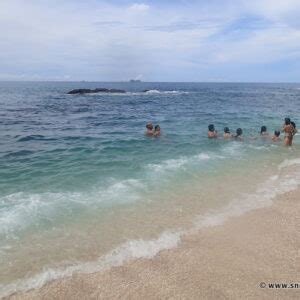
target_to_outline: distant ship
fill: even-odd
[[[140,80],[136,79],[138,80],[132,79],[128,82],[133,83],[139,83],[142,81]]]

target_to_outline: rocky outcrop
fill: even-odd
[[[98,88],[97,88],[95,89],[75,89],[68,92],[68,94],[79,94],[96,93],[126,93],[126,91],[125,90],[117,89]]]

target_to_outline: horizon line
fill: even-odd
[[[134,82],[130,82],[130,80],[111,81],[89,80],[0,80],[0,83],[5,82],[15,82],[19,83],[23,82],[24,83],[28,82],[32,83],[36,82],[43,83],[41,82],[47,83],[45,82],[62,83],[129,83],[133,84],[150,83],[243,83],[264,84],[278,84],[282,83],[282,84],[286,83],[291,84],[300,84],[300,80],[299,82],[293,81],[146,81]]]

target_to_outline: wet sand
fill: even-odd
[[[251,211],[241,216],[231,218],[222,225],[206,228],[192,235],[184,236],[177,248],[162,251],[152,259],[137,259],[126,263],[122,266],[113,268],[108,271],[100,273],[76,275],[68,279],[52,281],[40,289],[12,295],[9,299],[177,299],[299,299],[300,293],[300,189],[283,195],[277,198],[272,206]],[[260,282],[271,283],[299,283],[299,288],[280,289],[260,288]]]

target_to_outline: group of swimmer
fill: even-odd
[[[292,146],[293,138],[297,131],[295,122],[291,121],[290,118],[285,118],[284,123],[281,130],[275,130],[273,135],[269,134],[266,126],[262,126],[260,132],[260,136],[264,138],[269,138],[274,142],[281,141],[280,135],[282,131],[284,133],[284,137],[283,141],[286,146]],[[243,140],[243,132],[242,128],[237,128],[235,134],[231,133],[229,127],[224,128],[223,138],[228,139],[233,138],[237,140]],[[151,122],[146,123],[146,129],[145,134],[148,136],[161,136],[161,130],[160,125],[153,126]],[[213,124],[208,125],[208,138],[217,138],[219,137],[218,133]],[[255,137],[250,137],[250,139],[255,139]]]
[[[281,129],[281,131],[279,130],[275,130],[273,136],[269,135],[268,131],[266,126],[262,126],[260,132],[260,136],[265,138],[269,138],[273,141],[275,142],[281,140],[280,135],[282,131],[284,134],[284,143],[287,147],[292,145],[293,138],[296,133],[297,133],[296,124],[288,118],[285,118],[284,123]],[[243,140],[243,130],[240,128],[237,129],[235,134],[231,133],[228,127],[224,128],[223,138],[225,139],[234,138],[238,140]],[[208,138],[216,138],[218,137],[218,133],[215,129],[214,125],[210,124],[208,127]]]
[[[160,125],[156,125],[155,128],[151,122],[148,122],[146,126],[146,130],[145,134],[148,136],[160,136]]]

